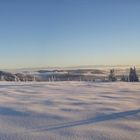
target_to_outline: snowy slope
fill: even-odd
[[[123,83],[119,82],[113,83],[99,83],[77,82],[49,82],[43,83],[39,82],[29,83],[0,82],[0,140],[139,140],[140,138],[140,83]]]

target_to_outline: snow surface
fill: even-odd
[[[140,140],[140,83],[124,83],[120,82],[112,83],[101,83],[79,82],[40,82],[28,83],[0,82],[0,140]]]

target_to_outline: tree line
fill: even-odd
[[[139,82],[139,78],[135,67],[133,69],[131,66],[128,76],[122,75],[121,80],[121,81],[132,82]],[[113,68],[112,70],[111,68],[110,73],[108,78],[110,82],[111,81],[114,82],[112,81],[117,81],[117,78],[115,74],[115,70]]]

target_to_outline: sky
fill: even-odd
[[[140,65],[140,0],[0,0],[0,68],[11,68],[44,67],[61,67],[87,65]]]

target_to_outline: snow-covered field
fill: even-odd
[[[28,83],[0,82],[0,140],[140,140],[140,83],[123,83],[119,82],[113,83],[100,83],[78,82],[47,82],[42,83],[40,82]]]

